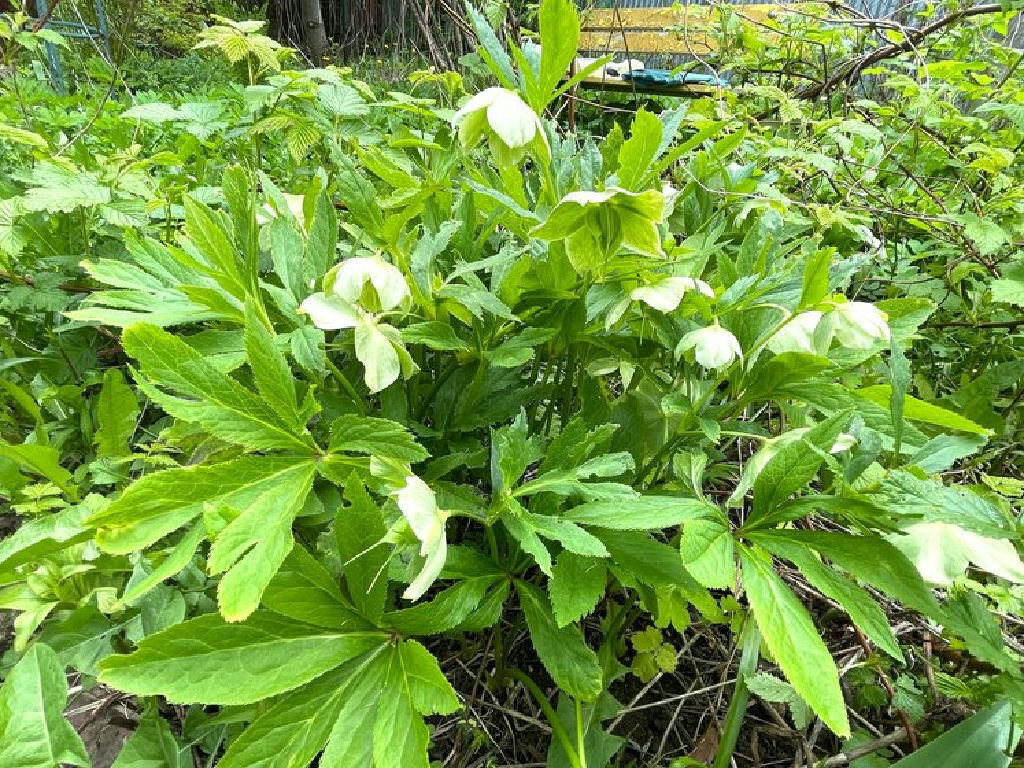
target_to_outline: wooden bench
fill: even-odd
[[[724,14],[733,12],[728,8],[703,5],[627,8],[591,8],[580,11],[581,33],[579,48],[582,55],[598,57],[612,53],[630,59],[645,61],[652,58],[677,62],[684,59],[693,59],[716,51]],[[580,83],[582,87],[601,90],[682,96],[698,96],[714,92],[720,83],[700,75],[694,83],[683,74],[673,82],[643,81],[639,76],[633,79],[628,71],[622,77],[600,70]],[[782,10],[782,6],[766,4],[745,4],[736,8],[752,23],[769,22],[772,15]]]

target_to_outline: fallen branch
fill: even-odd
[[[901,727],[891,733],[843,753],[831,757],[821,764],[821,768],[841,768],[848,765],[855,760],[907,739],[908,733],[905,728]]]
[[[798,98],[812,100],[827,94],[843,83],[851,83],[866,69],[879,62],[912,51],[923,40],[933,34],[970,17],[1001,12],[1005,10],[1000,3],[986,3],[957,11],[949,14],[919,29],[909,31],[903,41],[878,48],[849,63],[824,82],[807,88],[797,93]]]

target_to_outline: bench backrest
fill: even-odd
[[[633,8],[591,8],[580,11],[581,29],[580,50],[591,55],[613,53],[632,56],[636,54],[657,54],[677,56],[700,55],[717,49],[717,36],[723,11],[719,6],[698,5],[680,6]],[[736,8],[742,15],[756,22],[764,21],[772,14],[782,11],[781,6],[768,4],[745,4]]]

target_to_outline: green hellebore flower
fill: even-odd
[[[664,194],[658,190],[634,192],[612,186],[604,191],[583,191],[567,194],[550,213],[546,221],[532,230],[531,234],[538,239],[549,241],[565,240],[566,253],[574,268],[580,274],[598,270],[608,262],[623,245],[641,254],[657,257],[664,257],[657,226],[664,218]]]
[[[488,88],[472,97],[452,118],[452,124],[458,128],[460,141],[465,149],[470,149],[486,137],[495,162],[500,166],[513,166],[520,164],[528,149],[532,148],[538,156],[546,157],[551,153],[542,124],[538,116],[515,92],[501,88]]]

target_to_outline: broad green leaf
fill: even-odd
[[[45,139],[38,134],[6,123],[0,123],[0,140],[6,140],[15,143],[33,147],[38,149],[47,150],[48,145]]]
[[[878,495],[891,511],[916,518],[907,522],[942,522],[956,525],[982,536],[995,539],[1016,538],[1015,524],[1000,508],[981,495],[968,490],[944,485],[941,481],[921,478],[906,471],[894,471],[887,476]]]
[[[493,586],[503,580],[501,576],[490,575],[468,578],[443,591],[428,602],[423,602],[408,608],[390,612],[384,615],[381,621],[383,626],[391,627],[405,635],[433,635],[449,631],[457,627],[470,616]]]
[[[184,197],[185,219],[185,235],[201,256],[212,268],[213,276],[222,288],[237,299],[243,300],[247,292],[246,283],[239,254],[220,216],[203,203],[188,195]]]
[[[292,523],[309,494],[316,471],[313,463],[307,463],[288,475],[281,476],[272,491],[268,491],[239,513],[216,537],[209,551],[208,567],[210,574],[224,574],[218,586],[218,601],[221,614],[230,621],[239,621],[250,615],[258,606],[263,592],[293,546]]]
[[[1003,271],[1003,276],[991,282],[992,301],[1010,304],[1020,307],[1024,307],[1024,264],[1009,264]]]
[[[118,499],[87,521],[98,528],[96,539],[101,548],[115,554],[127,554],[146,547],[201,515],[207,505],[224,506],[243,512],[251,507],[269,513],[274,510],[276,491],[306,477],[313,466],[312,460],[299,457],[273,456],[246,456],[215,464],[204,464],[172,469],[144,476],[129,487]]]
[[[140,363],[145,378],[136,376],[141,389],[171,416],[197,423],[213,435],[252,450],[268,450],[279,449],[308,454],[315,448],[312,439],[302,426],[283,418],[264,400],[218,369],[199,352],[180,339],[152,325],[138,324],[126,329],[123,340],[126,351]],[[177,396],[165,393],[161,387],[173,390]]]
[[[376,768],[428,768],[427,748],[430,736],[422,716],[433,714],[451,714],[460,707],[454,691],[443,675],[434,657],[416,641],[405,640],[374,654],[353,670],[344,688],[344,701],[319,764],[324,768],[347,768],[352,765]]]
[[[649,586],[677,587],[681,585],[699,587],[682,563],[678,549],[657,540],[647,533],[639,531],[615,531],[595,528],[594,532],[605,545],[610,554],[610,558],[615,567],[624,569],[638,581]]]
[[[254,303],[248,302],[246,306],[245,344],[247,360],[261,397],[294,431],[299,432],[304,428],[305,416],[300,412],[296,393],[294,376],[283,354],[275,343],[273,334],[259,316]]]
[[[525,520],[522,514],[525,510],[514,499],[510,499],[511,511],[502,515],[501,522],[510,535],[516,540],[523,551],[532,556],[537,564],[544,573],[550,576],[552,572],[552,563],[550,551],[541,539],[534,527]]]
[[[844,737],[849,735],[850,729],[837,668],[812,619],[798,599],[773,570],[770,558],[742,547],[740,551],[744,588],[765,643],[796,691],[837,735]]]
[[[837,571],[823,564],[811,551],[799,546],[778,546],[774,541],[767,549],[793,562],[814,588],[835,601],[848,613],[855,626],[861,629],[869,639],[893,658],[902,662],[903,657],[886,615],[871,595]]]
[[[283,696],[255,719],[229,747],[218,763],[218,768],[296,768],[310,764],[326,743],[345,700],[346,686],[352,675],[351,668],[360,662],[355,660],[327,673],[310,683]]]
[[[471,3],[467,1],[464,7],[476,34],[479,44],[478,52],[503,87],[511,89],[515,87],[516,79],[509,56],[495,34],[486,17]]]
[[[863,581],[907,606],[943,623],[943,613],[931,592],[914,567],[899,550],[878,536],[859,536],[847,534],[786,529],[775,531],[760,531],[750,534],[751,539],[771,551],[774,541],[799,543],[814,550],[859,580]]]
[[[930,583],[946,587],[963,574],[969,565],[973,563],[979,569],[1016,583],[1024,583],[1024,565],[1012,541],[1007,539],[987,538],[953,524],[944,522],[923,522],[909,525],[899,533],[890,535],[887,539],[915,565],[923,578]]]
[[[37,642],[50,647],[57,655],[62,667],[68,667],[88,675],[96,675],[98,661],[114,652],[110,637],[123,628],[124,622],[116,623],[99,611],[94,605],[85,604],[75,610],[60,622],[48,625],[37,637]]]
[[[41,643],[36,643],[14,667],[8,675],[0,692],[0,764],[20,768],[59,768],[64,765],[89,766],[90,762],[81,739],[62,714],[67,702],[68,689],[65,671],[53,650]]]
[[[353,604],[360,613],[373,623],[378,622],[383,611],[388,581],[387,565],[392,550],[382,543],[386,533],[386,527],[380,511],[357,476],[353,472],[345,488],[346,507],[339,509],[334,522],[335,539],[342,565],[345,582]],[[388,426],[394,423],[377,419]],[[340,417],[339,422],[349,417]]]
[[[732,587],[736,577],[735,549],[732,533],[727,523],[719,517],[690,519],[684,523],[681,544],[681,554],[683,563],[690,574],[705,588],[723,589]]]
[[[333,421],[329,446],[330,452],[348,452],[364,454],[405,463],[416,463],[424,460],[430,456],[406,428],[396,422],[381,418],[360,416],[353,414],[346,414]]]
[[[594,701],[602,692],[602,671],[596,654],[587,646],[582,633],[575,625],[560,627],[556,621],[547,596],[538,588],[527,582],[516,580],[515,585],[529,630],[531,641],[541,661],[557,685],[568,694],[583,701]]]
[[[661,143],[663,126],[656,115],[641,108],[636,114],[631,125],[630,136],[623,144],[619,151],[618,185],[627,190],[639,191],[640,185],[646,176],[650,165],[656,157]]]
[[[129,442],[135,431],[139,408],[134,394],[118,368],[109,368],[104,374],[102,388],[96,405],[96,415],[98,426],[94,438],[97,448],[97,457],[115,456],[126,456],[129,452]]]
[[[157,707],[152,706],[145,711],[133,734],[128,738],[111,768],[193,768],[194,764],[190,747],[180,745],[167,723],[160,715]]]
[[[345,599],[333,577],[322,564],[301,545],[296,544],[263,593],[261,602],[264,607],[295,620],[320,627],[337,630],[356,630],[367,629],[371,626],[360,619]]]
[[[992,431],[954,412],[933,404],[922,401],[909,395],[903,395],[903,414],[905,418],[930,424],[948,429],[958,430],[985,436],[990,435]],[[892,389],[890,385],[877,385],[856,390],[855,395],[882,406],[888,407],[892,396]]]
[[[73,499],[77,498],[77,490],[72,483],[72,477],[70,472],[60,466],[60,451],[55,447],[26,443],[12,444],[0,439],[0,457],[8,458],[16,462],[22,467],[33,473],[49,480]]]
[[[541,0],[539,12],[540,68],[537,86],[540,98],[531,105],[538,111],[542,110],[553,96],[561,80],[568,76],[568,71],[576,56],[580,32],[580,26],[575,3],[570,0]]]
[[[803,489],[817,476],[818,470],[850,418],[849,411],[842,411],[813,427],[800,439],[784,445],[769,461],[754,481],[753,490],[754,495],[751,513],[747,520],[752,523],[778,506],[795,493]]]
[[[604,559],[579,555],[567,550],[559,554],[548,583],[549,593],[554,616],[558,626],[563,627],[582,618],[592,612],[605,594],[607,565]]]
[[[1002,701],[985,710],[979,712],[941,735],[933,741],[894,764],[892,768],[933,768],[940,765],[944,768],[1006,768],[1010,765],[1013,752],[1020,737],[1019,729],[1013,726],[1011,702]]]
[[[137,695],[160,695],[175,703],[198,703],[223,705],[248,704],[291,690],[380,645],[387,639],[381,632],[344,633],[306,625],[273,613],[258,612],[242,623],[228,623],[215,613],[189,620],[144,639],[136,651],[128,655],[109,657],[101,663],[101,681],[120,690]]]
[[[636,498],[627,498],[611,501],[595,501],[576,506],[561,513],[560,518],[577,523],[616,530],[652,530],[672,527],[708,514],[713,509],[704,500],[682,497],[656,496],[643,496]]]
[[[181,572],[191,561],[204,537],[205,531],[201,524],[194,524],[181,538],[171,551],[145,576],[137,581],[132,579],[127,586],[120,600],[115,604],[115,608],[120,609],[130,605],[158,585]]]
[[[8,571],[20,565],[32,562],[54,552],[58,552],[90,538],[93,534],[85,521],[103,501],[99,497],[90,495],[83,503],[24,522],[19,529],[0,541],[0,572]]]

